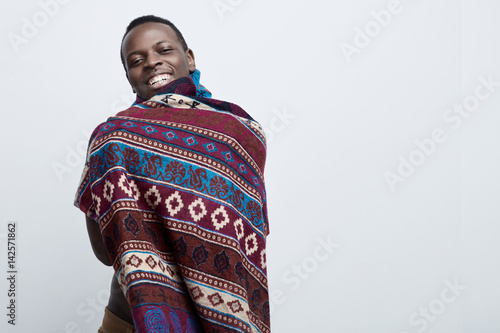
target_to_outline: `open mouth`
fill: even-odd
[[[167,82],[168,83],[171,77],[171,75],[167,74],[159,74],[161,75],[156,75],[153,77],[148,81],[148,85],[152,87],[152,88],[156,88],[164,86]]]

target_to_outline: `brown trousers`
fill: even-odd
[[[135,327],[129,323],[123,320],[114,314],[105,307],[105,313],[103,319],[102,326],[98,329],[98,333],[136,333]]]

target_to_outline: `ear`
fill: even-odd
[[[190,49],[188,48],[185,52],[188,62],[189,69],[190,73],[192,73],[194,72],[196,68],[194,52]]]

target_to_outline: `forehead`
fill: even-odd
[[[137,51],[143,48],[149,48],[155,45],[159,42],[166,42],[173,43],[180,45],[175,31],[169,26],[163,23],[151,22],[147,22],[134,27],[126,36],[123,41],[122,50],[124,56],[131,52]]]

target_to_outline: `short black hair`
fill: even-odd
[[[120,48],[120,55],[123,66],[126,72],[125,62],[122,51],[123,43],[125,38],[131,30],[139,25],[150,22],[161,23],[170,26],[174,31],[176,35],[178,40],[185,51],[187,51],[188,47],[186,42],[182,34],[176,26],[170,21],[166,19],[157,16],[151,15],[145,15],[147,16],[142,16],[135,19],[130,22],[126,29],[126,31],[123,36]]]

